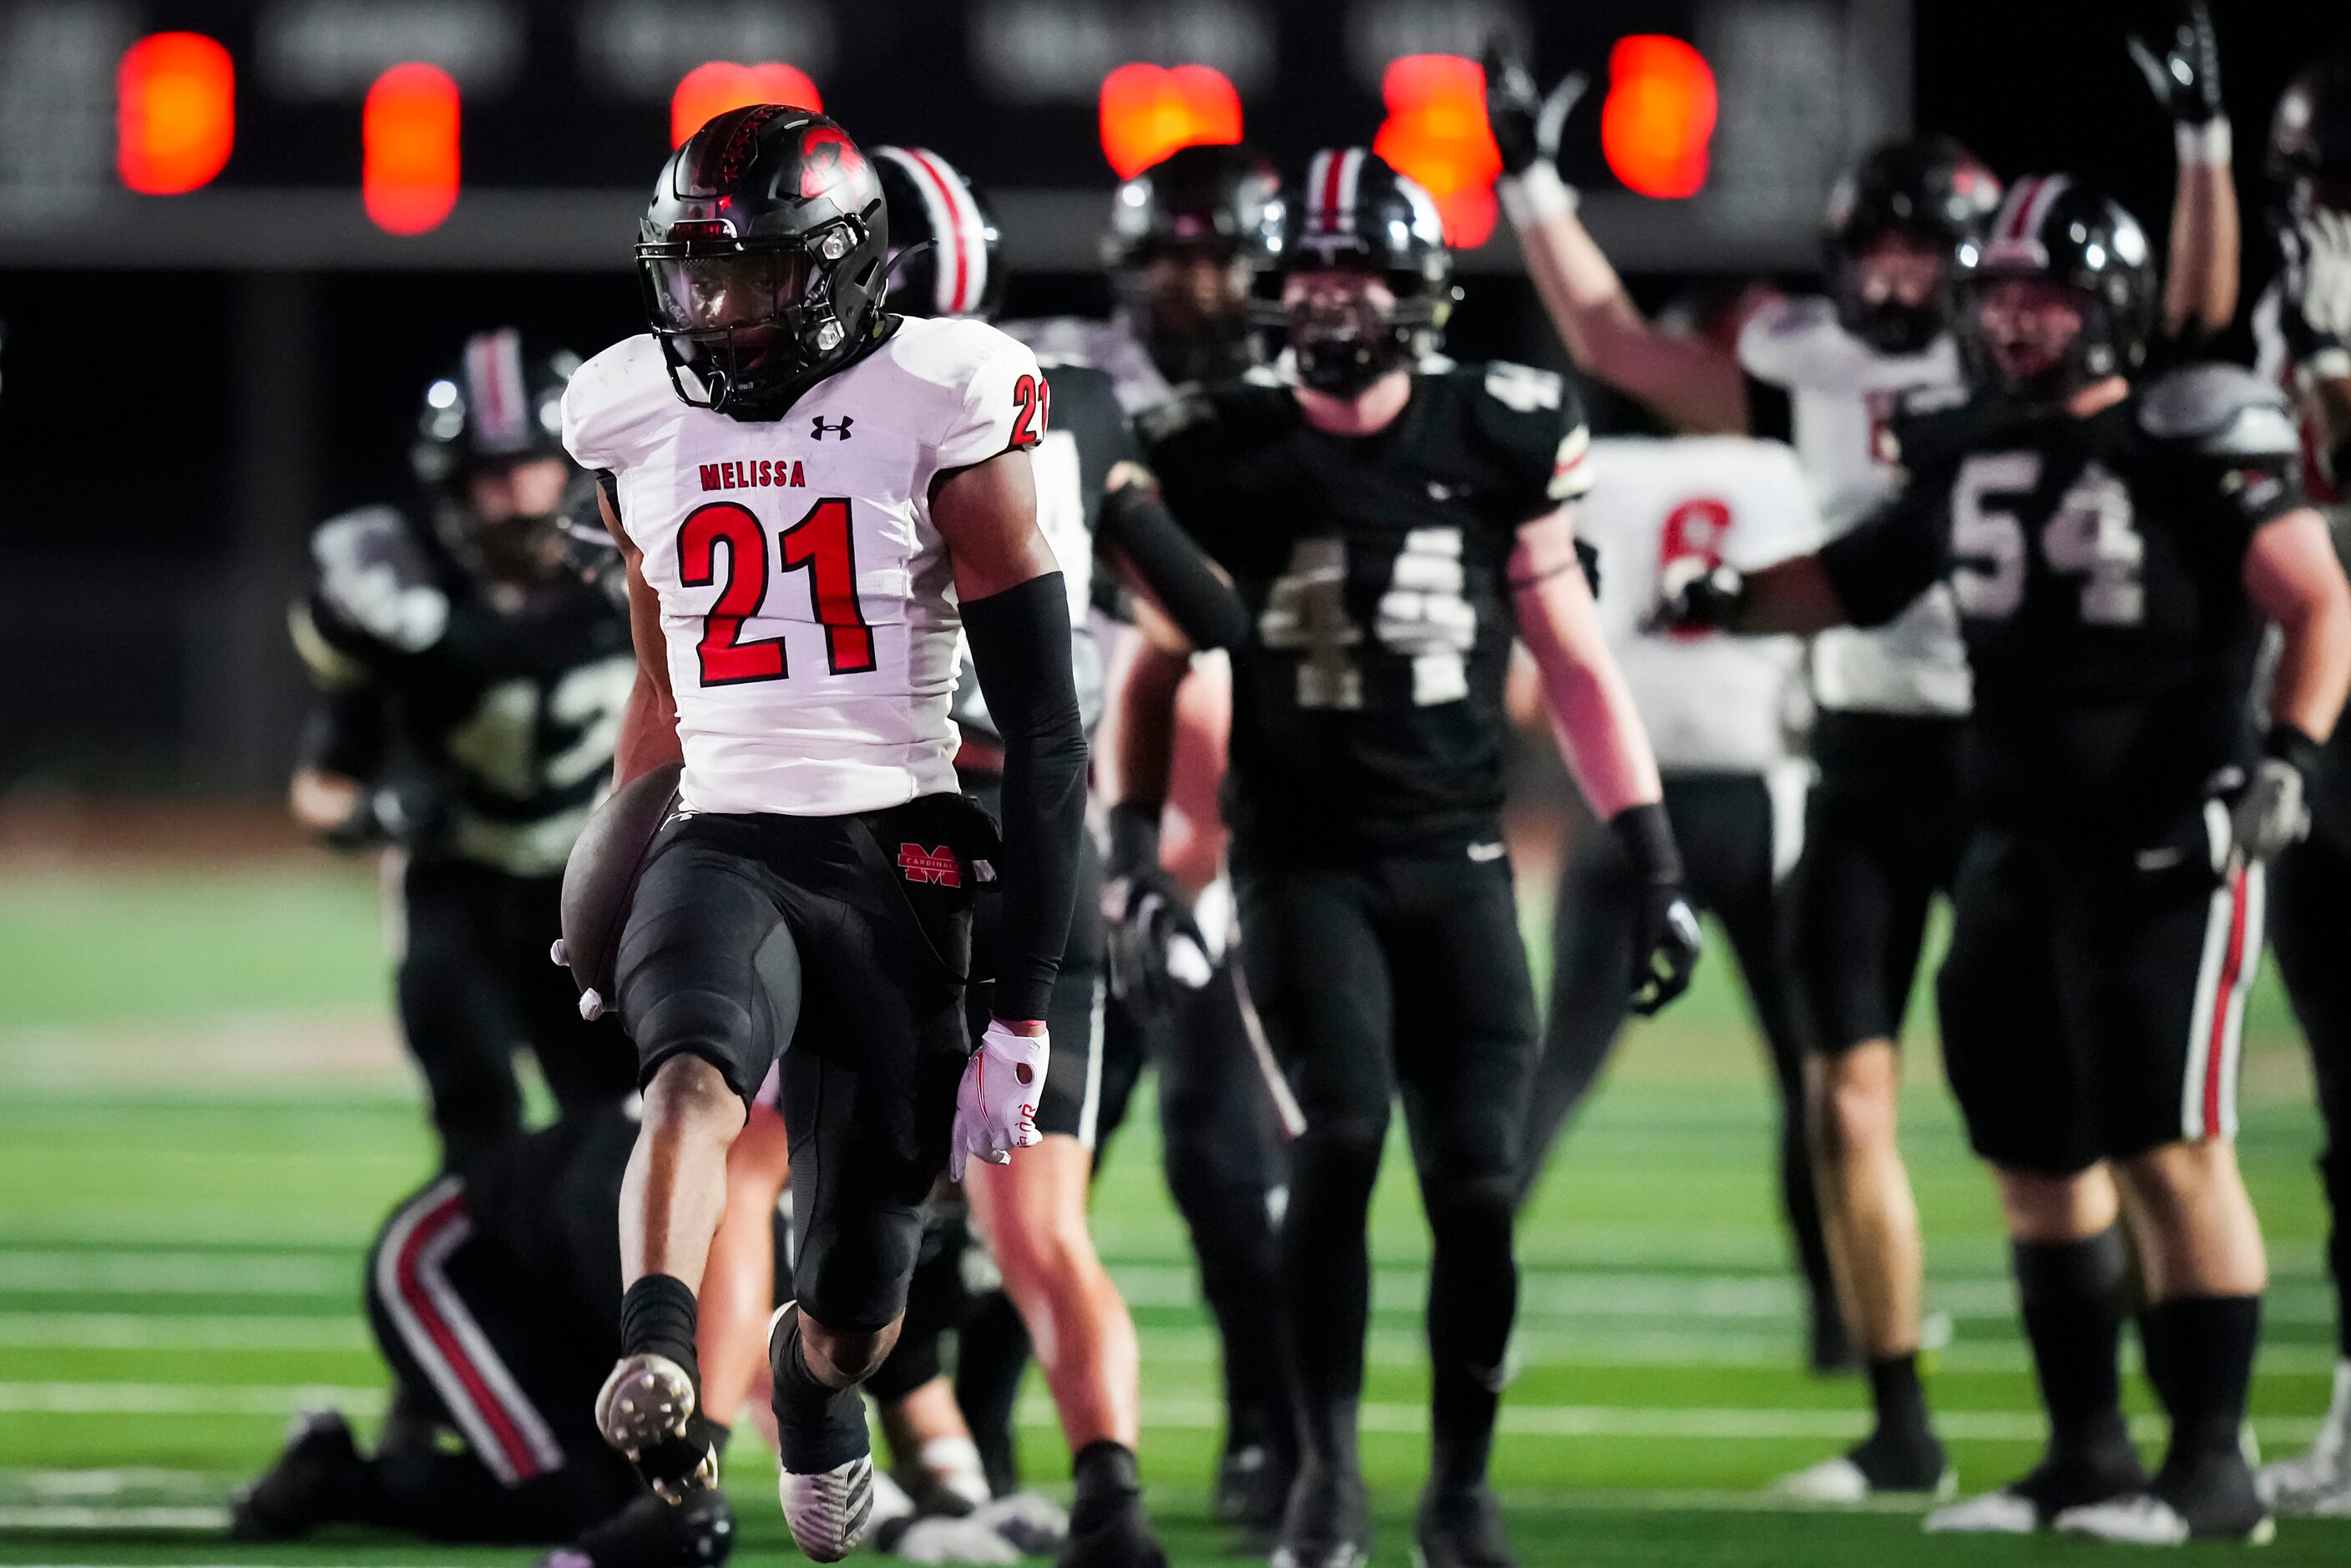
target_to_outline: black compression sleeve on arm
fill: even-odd
[[[1000,1018],[1021,1020],[1044,1019],[1071,919],[1081,833],[1084,831],[1087,750],[1072,673],[1067,589],[1062,574],[1056,570],[961,608],[983,695],[1005,743],[1006,759],[1002,800],[1006,865],[1001,946],[997,964],[995,1010]]]
[[[1852,624],[1865,627],[1881,625],[1896,618],[1938,580],[1948,562],[1944,538],[1949,526],[1940,513],[1925,509],[1907,490],[1868,519],[1823,547],[1817,557]]]
[[[1145,486],[1130,484],[1104,497],[1098,524],[1102,538],[1130,561],[1178,628],[1199,650],[1230,648],[1247,638],[1250,623],[1246,609],[1158,497]]]

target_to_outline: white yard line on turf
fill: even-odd
[[[340,1316],[247,1316],[214,1314],[0,1312],[0,1347],[16,1349],[49,1348],[85,1350],[353,1351],[368,1349],[371,1342],[366,1323],[359,1318]]]
[[[1505,1436],[1552,1438],[1614,1437],[1739,1440],[1857,1437],[1866,1427],[1866,1413],[1858,1409],[1649,1407],[1506,1404],[1499,1417]],[[328,1405],[363,1416],[380,1411],[383,1397],[380,1389],[315,1385],[0,1382],[0,1413],[68,1415],[277,1416]],[[2036,1441],[2044,1434],[2043,1418],[2036,1412],[1938,1410],[1937,1423],[1943,1436],[1961,1440]],[[1145,1397],[1146,1426],[1216,1430],[1226,1417],[1219,1400]],[[1411,1434],[1426,1430],[1426,1412],[1417,1404],[1374,1402],[1362,1406],[1363,1427],[1368,1431]],[[2305,1417],[2260,1417],[2252,1424],[2262,1441],[2281,1444],[2307,1442],[2319,1423]],[[1056,1418],[1048,1402],[1032,1398],[1019,1409],[1023,1424],[1050,1425]],[[2160,1435],[2164,1423],[2151,1416],[2142,1423],[2147,1436]]]
[[[0,1292],[71,1293],[82,1291],[133,1294],[329,1295],[356,1300],[364,1269],[357,1253],[185,1251],[118,1252],[0,1249]]]

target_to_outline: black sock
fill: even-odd
[[[2327,1262],[2335,1297],[2338,1355],[2351,1361],[2351,1147],[2339,1150],[2330,1147],[2316,1162],[2329,1207],[2330,1225],[2327,1240]],[[2351,1141],[2351,1125],[2345,1125],[2330,1136],[2330,1143]]]
[[[1432,1175],[1424,1177],[1424,1197],[1435,1238],[1426,1320],[1432,1363],[1432,1442],[1429,1486],[1437,1491],[1461,1491],[1479,1487],[1487,1478],[1517,1293],[1511,1177],[1507,1173],[1480,1178]]]
[[[698,1362],[696,1354],[697,1306],[694,1291],[674,1276],[649,1272],[626,1288],[621,1311],[622,1356],[650,1354],[663,1355],[684,1368],[698,1390]]]
[[[2166,1469],[2203,1456],[2237,1451],[2259,1335],[2262,1299],[2258,1294],[2179,1298],[2150,1305],[2142,1318],[2141,1331],[2148,1375],[2173,1423]]]
[[[1025,1325],[1008,1297],[998,1288],[977,1299],[958,1327],[955,1377],[955,1396],[967,1418],[993,1494],[1005,1497],[1019,1490],[1019,1479],[1011,1425],[1022,1376],[1030,1361],[1030,1343]]]
[[[1874,1430],[1846,1456],[1877,1490],[1915,1491],[1931,1489],[1938,1482],[1948,1465],[1943,1451],[1928,1423],[1914,1352],[1873,1360],[1867,1364],[1876,1417]]]
[[[1281,1281],[1303,1462],[1335,1477],[1351,1478],[1359,1473],[1358,1420],[1370,1301],[1370,1278],[1366,1223],[1384,1141],[1377,1128],[1311,1128],[1293,1145],[1290,1197],[1281,1229]]]
[[[1141,1493],[1137,1458],[1133,1450],[1112,1439],[1099,1439],[1083,1446],[1072,1458],[1073,1500],[1069,1520],[1072,1535],[1090,1531],[1133,1505]]]
[[[2127,1254],[2119,1228],[2110,1227],[2096,1236],[2077,1241],[2012,1243],[2012,1262],[2037,1378],[2051,1423],[2051,1448],[2058,1455],[2102,1448],[2128,1439],[2121,1410],[2117,1355],[2126,1305]]]
[[[871,1452],[863,1402],[856,1385],[837,1388],[821,1382],[807,1364],[798,1308],[787,1312],[782,1330],[785,1337],[781,1352],[770,1358],[773,1379],[772,1406],[778,1418],[781,1467],[790,1474],[819,1475]]]

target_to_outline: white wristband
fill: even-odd
[[[1538,160],[1522,174],[1499,178],[1496,189],[1504,211],[1514,227],[1522,229],[1559,214],[1574,212],[1578,204],[1577,193],[1562,180],[1554,167],[1546,161]]]
[[[2175,142],[2178,160],[2182,167],[2221,168],[2229,166],[2232,157],[2232,139],[2231,123],[2225,116],[2217,116],[2199,124],[2179,123],[2175,126]]]

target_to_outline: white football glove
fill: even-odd
[[[1034,1122],[1050,1060],[1049,1037],[1018,1035],[998,1020],[991,1019],[976,1051],[970,1057],[958,1091],[950,1152],[950,1177],[960,1183],[969,1156],[998,1164],[1009,1164],[1012,1149],[1035,1145],[1041,1138]]]
[[[2280,758],[2266,757],[2255,765],[2250,781],[2231,811],[2231,840],[2238,854],[2247,862],[2265,862],[2306,836],[2312,827],[2304,775],[2294,764]]]
[[[2287,284],[2304,320],[2319,335],[2340,341],[2351,340],[2351,214],[2322,206],[2306,214],[2295,225],[2299,245],[2298,265],[2290,267]]]

